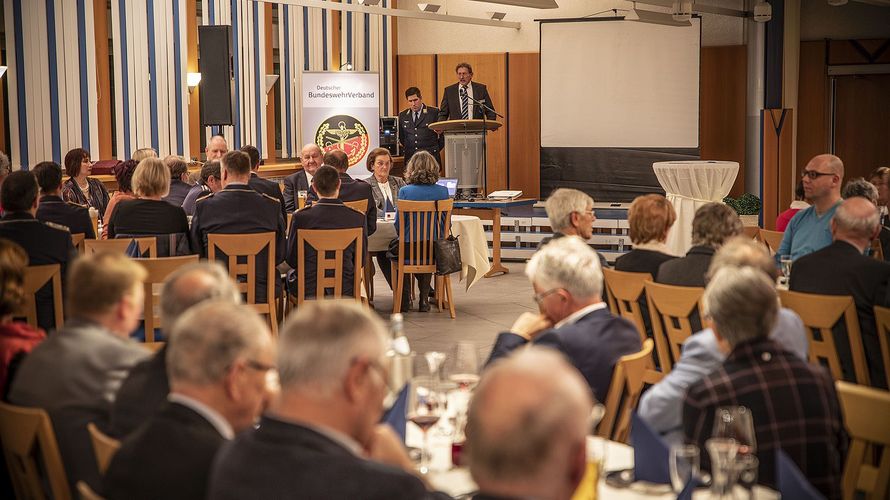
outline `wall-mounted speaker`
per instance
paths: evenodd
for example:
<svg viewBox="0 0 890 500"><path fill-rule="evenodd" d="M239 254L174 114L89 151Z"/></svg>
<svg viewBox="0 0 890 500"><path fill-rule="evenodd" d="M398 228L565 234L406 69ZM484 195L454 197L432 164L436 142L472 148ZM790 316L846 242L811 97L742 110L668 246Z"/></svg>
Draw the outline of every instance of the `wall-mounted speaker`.
<svg viewBox="0 0 890 500"><path fill-rule="evenodd" d="M227 25L214 25L212 26L198 26L199 44L199 70L201 74L200 88L200 100L201 122L203 126L214 125L233 125L231 54L231 28Z"/></svg>

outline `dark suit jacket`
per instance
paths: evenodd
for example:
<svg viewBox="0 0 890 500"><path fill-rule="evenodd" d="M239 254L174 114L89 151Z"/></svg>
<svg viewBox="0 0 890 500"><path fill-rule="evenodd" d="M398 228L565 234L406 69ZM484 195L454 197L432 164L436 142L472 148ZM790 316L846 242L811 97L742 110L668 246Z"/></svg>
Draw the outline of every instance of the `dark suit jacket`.
<svg viewBox="0 0 890 500"><path fill-rule="evenodd" d="M256 172L251 172L251 176L248 182L249 187L259 192L267 195L278 200L279 201L282 215L286 222L287 214L284 198L282 192L277 183L260 177Z"/></svg>
<svg viewBox="0 0 890 500"><path fill-rule="evenodd" d="M441 161L439 153L444 147L444 136L438 134L429 128L429 124L438 121L439 109L434 107L424 105L420 113L419 119L415 122L413 111L409 108L399 113L398 120L398 133L399 141L403 148L403 154L406 164L414 153L420 150L424 150L432 154L441 166Z"/></svg>
<svg viewBox="0 0 890 500"><path fill-rule="evenodd" d="M298 207L297 197L298 191L309 191L310 187L307 174L304 170L301 170L284 178L284 195L283 195L286 211L289 213L296 211Z"/></svg>
<svg viewBox="0 0 890 500"><path fill-rule="evenodd" d="M378 213L384 212L385 208L385 203L383 193L377 180L373 175L368 177L366 182L371 186L373 195ZM390 175L388 181L392 195L391 203L393 204L393 208L397 209L399 189L407 184L401 177L399 177Z"/></svg>
<svg viewBox="0 0 890 500"><path fill-rule="evenodd" d="M675 256L652 250L638 249L634 249L618 257L615 262L615 270L626 272L648 273L652 275L654 279L657 275L661 264L676 258Z"/></svg>
<svg viewBox="0 0 890 500"><path fill-rule="evenodd" d="M887 297L888 285L890 278L890 264L862 255L854 246L842 241L834 241L830 246L799 258L793 264L789 288L793 291L831 295L848 295L853 297L857 310L865 355L869 368L871 383L879 387L887 388L873 309L874 305L887 306L890 302ZM852 361L845 329L841 326L840 331L835 330L836 338L843 337L836 342L841 363L846 373L852 373Z"/></svg>
<svg viewBox="0 0 890 500"><path fill-rule="evenodd" d="M142 426L126 439L112 459L103 481L104 496L109 499L201 499L206 497L210 469L215 455L225 440L211 423L195 411L181 404L167 402Z"/></svg>
<svg viewBox="0 0 890 500"><path fill-rule="evenodd" d="M556 348L566 355L569 360L581 373L587 381L598 401L605 401L612 376L615 364L621 356L637 352L641 349L640 337L635 327L626 319L613 316L606 307L589 313L574 323L542 332L534 339L533 344ZM487 364L507 355L513 350L528 343L523 337L509 332L505 332L498 335Z"/></svg>
<svg viewBox="0 0 890 500"><path fill-rule="evenodd" d="M71 234L75 234L84 233L86 239L96 239L88 208L84 206L69 202L64 202L60 196L51 195L41 196L36 215L37 219L44 222L49 222L68 227Z"/></svg>
<svg viewBox="0 0 890 500"><path fill-rule="evenodd" d="M175 206L181 207L186 197L193 186L189 185L189 184L178 179L172 179L168 195L161 199Z"/></svg>
<svg viewBox="0 0 890 500"><path fill-rule="evenodd" d="M445 88L439 111L438 120L458 120L462 118L461 113L461 105L459 93L459 82ZM485 85L477 82L471 82L473 97L476 101L484 102L489 108L494 109L492 102ZM483 119L483 113L481 107L470 101L473 113L469 118L474 119ZM498 118L493 113L487 112L487 119L492 120Z"/></svg>
<svg viewBox="0 0 890 500"><path fill-rule="evenodd" d="M713 248L704 246L692 246L685 257L666 261L659 267L657 275L653 275L655 282L674 286L705 287L704 277L709 267L715 251Z"/></svg>
<svg viewBox="0 0 890 500"><path fill-rule="evenodd" d="M344 500L353 499L374 500L440 498L426 491L419 479L398 469L353 455L350 451L322 434L303 426L279 420L267 415L261 419L259 428L246 431L222 447L217 456L211 472L208 499L217 500L255 498L298 498L304 500Z"/></svg>
<svg viewBox="0 0 890 500"><path fill-rule="evenodd" d="M166 344L150 358L134 366L118 391L111 408L109 434L118 439L123 439L151 417L164 403L170 390L166 367Z"/></svg>
<svg viewBox="0 0 890 500"><path fill-rule="evenodd" d="M366 227L368 236L372 235L376 230L377 211L376 204L370 184L364 180L356 179L345 173L340 173L341 186L338 198L342 201L349 201L368 200L366 216ZM307 202L316 203L319 198L313 187L307 194Z"/></svg>

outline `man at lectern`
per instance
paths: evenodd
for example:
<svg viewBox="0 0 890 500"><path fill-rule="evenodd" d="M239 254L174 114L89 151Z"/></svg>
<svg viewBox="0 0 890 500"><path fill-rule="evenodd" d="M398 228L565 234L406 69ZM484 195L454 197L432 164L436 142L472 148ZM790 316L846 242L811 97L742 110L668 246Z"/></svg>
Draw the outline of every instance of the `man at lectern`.
<svg viewBox="0 0 890 500"><path fill-rule="evenodd" d="M484 103L489 109L494 110L487 88L484 84L472 82L473 74L472 68L469 63L463 62L456 66L456 72L459 82L445 88L439 112L439 120L483 119L483 110L474 100ZM494 120L497 116L491 111L486 111L486 119Z"/></svg>
<svg viewBox="0 0 890 500"><path fill-rule="evenodd" d="M438 120L439 109L423 104L420 90L416 87L410 87L404 92L410 107L401 112L398 117L399 139L403 147L403 154L406 165L415 152L422 150L429 152L441 166L441 160L439 152L444 146L444 138L429 128L428 125Z"/></svg>

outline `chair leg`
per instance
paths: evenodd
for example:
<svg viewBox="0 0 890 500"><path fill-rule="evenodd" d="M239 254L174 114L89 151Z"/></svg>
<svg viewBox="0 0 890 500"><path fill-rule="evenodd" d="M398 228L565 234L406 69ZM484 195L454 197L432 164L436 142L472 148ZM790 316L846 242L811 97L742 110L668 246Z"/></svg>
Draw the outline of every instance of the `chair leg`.
<svg viewBox="0 0 890 500"><path fill-rule="evenodd" d="M270 327L273 337L278 337L278 324L276 310L278 305L274 303L269 303L269 315Z"/></svg>
<svg viewBox="0 0 890 500"><path fill-rule="evenodd" d="M435 275L435 290L434 290L436 301L437 308L440 313L443 309L444 297L444 293L442 292L442 288L444 281L444 277L439 275Z"/></svg>
<svg viewBox="0 0 890 500"><path fill-rule="evenodd" d="M397 263L391 263L391 274L394 286L393 291L393 314L401 312L402 292L404 282L403 275L399 271Z"/></svg>
<svg viewBox="0 0 890 500"><path fill-rule="evenodd" d="M450 275L444 277L444 282L446 290L445 292L447 297L450 314L451 319L456 319L456 315L452 289Z"/></svg>
<svg viewBox="0 0 890 500"><path fill-rule="evenodd" d="M373 301L373 284L374 266L373 261L369 254L368 258L366 260L362 274L362 278L364 282L364 286L367 299L369 303Z"/></svg>

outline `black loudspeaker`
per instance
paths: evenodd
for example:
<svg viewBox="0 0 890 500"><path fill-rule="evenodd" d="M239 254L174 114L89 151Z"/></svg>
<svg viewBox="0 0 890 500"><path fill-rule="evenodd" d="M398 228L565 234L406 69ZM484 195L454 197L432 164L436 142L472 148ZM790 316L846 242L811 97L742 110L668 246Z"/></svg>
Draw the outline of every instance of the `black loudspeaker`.
<svg viewBox="0 0 890 500"><path fill-rule="evenodd" d="M199 44L199 70L201 74L200 89L200 100L201 122L203 126L214 125L232 125L233 121L231 57L231 28L227 25L214 25L212 26L198 26Z"/></svg>
<svg viewBox="0 0 890 500"><path fill-rule="evenodd" d="M392 156L397 156L398 142L397 134L398 126L397 117L380 117L380 147L389 150Z"/></svg>

